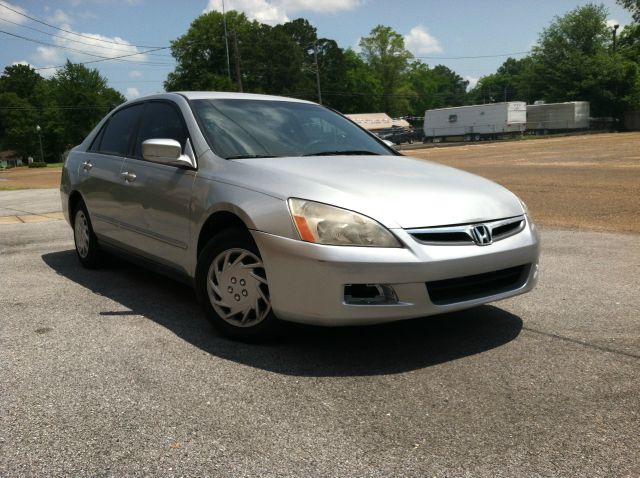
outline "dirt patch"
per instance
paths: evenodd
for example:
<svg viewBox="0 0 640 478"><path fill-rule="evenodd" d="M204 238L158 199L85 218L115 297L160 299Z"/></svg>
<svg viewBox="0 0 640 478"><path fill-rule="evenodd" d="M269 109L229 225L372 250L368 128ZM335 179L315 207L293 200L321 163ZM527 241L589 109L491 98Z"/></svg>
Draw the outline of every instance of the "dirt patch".
<svg viewBox="0 0 640 478"><path fill-rule="evenodd" d="M406 155L430 160L469 171L497 182L510 189L525 201L534 219L538 224L566 228L580 228L599 231L640 233L640 133L618 133L580 136L485 144L466 144L454 147L419 149L405 152Z"/></svg>
<svg viewBox="0 0 640 478"><path fill-rule="evenodd" d="M21 189L59 188L61 176L62 168L35 168L19 167L6 170L0 170L0 190Z"/></svg>

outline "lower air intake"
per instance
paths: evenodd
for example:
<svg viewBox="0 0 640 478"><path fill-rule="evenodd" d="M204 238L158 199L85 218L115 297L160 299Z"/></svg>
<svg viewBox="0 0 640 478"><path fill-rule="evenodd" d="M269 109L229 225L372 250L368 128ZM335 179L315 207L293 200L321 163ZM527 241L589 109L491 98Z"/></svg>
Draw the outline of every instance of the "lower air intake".
<svg viewBox="0 0 640 478"><path fill-rule="evenodd" d="M531 264L527 264L506 269L480 274L425 283L432 303L438 305L445 305L488 297L518 289L524 285L528 277Z"/></svg>

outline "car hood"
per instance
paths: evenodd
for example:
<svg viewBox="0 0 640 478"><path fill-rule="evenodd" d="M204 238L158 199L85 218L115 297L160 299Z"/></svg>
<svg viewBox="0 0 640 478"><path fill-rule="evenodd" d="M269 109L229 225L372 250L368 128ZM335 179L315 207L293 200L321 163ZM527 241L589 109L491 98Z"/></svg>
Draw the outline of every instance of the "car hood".
<svg viewBox="0 0 640 478"><path fill-rule="evenodd" d="M391 228L412 228L480 222L523 214L523 208L518 198L504 187L476 175L428 161L402 156L312 156L306 157L255 158L232 160L235 179L250 188L284 199L294 197L321 202L352 210L366 215Z"/></svg>

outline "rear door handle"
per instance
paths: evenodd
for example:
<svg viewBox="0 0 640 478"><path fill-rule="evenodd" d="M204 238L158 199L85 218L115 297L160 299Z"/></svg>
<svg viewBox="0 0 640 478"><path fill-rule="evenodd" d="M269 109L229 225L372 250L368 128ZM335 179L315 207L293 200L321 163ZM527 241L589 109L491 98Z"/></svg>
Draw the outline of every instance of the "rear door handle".
<svg viewBox="0 0 640 478"><path fill-rule="evenodd" d="M126 172L126 171L121 173L121 177L127 182L133 182L136 180L136 176L134 173Z"/></svg>
<svg viewBox="0 0 640 478"><path fill-rule="evenodd" d="M89 160L82 162L82 166L85 171L89 171L93 166L90 160Z"/></svg>

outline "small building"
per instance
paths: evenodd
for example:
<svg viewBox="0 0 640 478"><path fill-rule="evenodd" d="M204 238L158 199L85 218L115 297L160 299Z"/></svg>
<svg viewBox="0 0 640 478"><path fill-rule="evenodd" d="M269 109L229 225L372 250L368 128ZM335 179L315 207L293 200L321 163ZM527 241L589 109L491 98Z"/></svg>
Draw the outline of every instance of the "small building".
<svg viewBox="0 0 640 478"><path fill-rule="evenodd" d="M499 138L523 133L526 125L526 102L509 102L484 104L434 109L425 111L424 122L424 137L437 142L457 137L467 140L478 140L486 138Z"/></svg>
<svg viewBox="0 0 640 478"><path fill-rule="evenodd" d="M526 109L527 115L527 130L534 131L560 131L589 129L590 107L589 101L571 101L573 102L553 103L543 103L531 105L527 105Z"/></svg>
<svg viewBox="0 0 640 478"><path fill-rule="evenodd" d="M0 151L0 168L5 169L23 165L23 161L21 156L15 151L11 150L6 150L4 151Z"/></svg>
<svg viewBox="0 0 640 478"><path fill-rule="evenodd" d="M362 127L373 132L392 128L394 125L392 118L385 113L365 113L361 114L350 114L344 115Z"/></svg>

